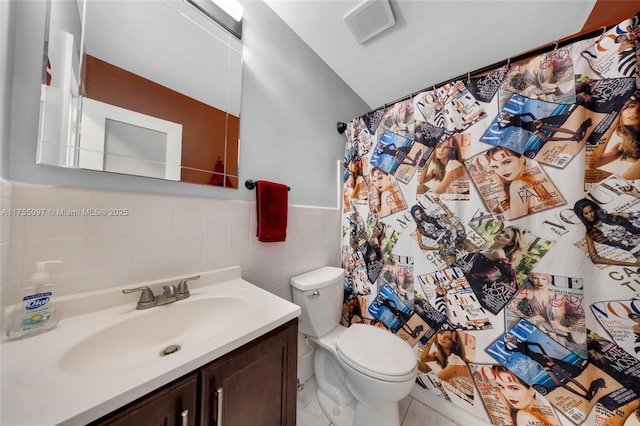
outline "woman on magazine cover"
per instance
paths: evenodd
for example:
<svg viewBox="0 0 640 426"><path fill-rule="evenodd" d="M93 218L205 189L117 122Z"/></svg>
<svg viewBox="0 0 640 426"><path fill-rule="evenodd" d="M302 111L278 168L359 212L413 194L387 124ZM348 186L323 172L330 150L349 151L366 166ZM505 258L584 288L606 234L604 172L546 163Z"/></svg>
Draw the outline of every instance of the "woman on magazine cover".
<svg viewBox="0 0 640 426"><path fill-rule="evenodd" d="M379 278L393 289L399 297L402 302L413 306L413 299L414 285L412 272L413 268L398 265L398 255L390 255L390 263L387 263L380 275Z"/></svg>
<svg viewBox="0 0 640 426"><path fill-rule="evenodd" d="M345 292L351 292L357 295L367 295L371 293L371 284L368 279L367 274L366 264L364 261L364 255L358 250L348 251L344 249L343 266L345 273Z"/></svg>
<svg viewBox="0 0 640 426"><path fill-rule="evenodd" d="M385 217L389 215L405 208L404 199L397 185L392 184L394 178L379 168L375 167L371 171L370 175L371 183L369 186L371 192L369 198L371 212L379 214L380 217Z"/></svg>
<svg viewBox="0 0 640 426"><path fill-rule="evenodd" d="M372 284L375 284L384 264L384 258L382 248L386 244L387 238L387 225L383 222L378 221L372 229L370 237L366 243L364 249L364 258L367 270L367 277Z"/></svg>
<svg viewBox="0 0 640 426"><path fill-rule="evenodd" d="M523 313L526 319L561 344L564 345L571 340L570 330L563 324L564 320L565 308L564 302L552 302L551 295L548 286L553 283L553 276L543 273L531 272L528 277L531 287L524 287L528 291L520 293L523 296L517 296L513 300L513 306L516 307L523 303L525 304L524 310L516 308L517 313Z"/></svg>
<svg viewBox="0 0 640 426"><path fill-rule="evenodd" d="M378 308L380 312L380 308L386 308L393 317L397 320L399 324L404 324L409 320L411 315L405 312L402 308L398 307L398 304L393 300L389 298L385 297L380 293L375 300L374 305L374 309ZM373 315L377 317L379 315Z"/></svg>
<svg viewBox="0 0 640 426"><path fill-rule="evenodd" d="M427 344L421 353L418 360L418 367L421 372L427 373L433 370L426 362L435 362L441 369L435 373L440 380L446 381L469 398L473 399L473 379L468 367L464 349L455 331L449 331L439 330L431 340L433 342L430 346Z"/></svg>
<svg viewBox="0 0 640 426"><path fill-rule="evenodd" d="M571 61L562 61L558 52L539 55L514 70L521 70L516 72L505 80L507 90L511 91L514 90L523 96L533 99L559 103L563 99L570 93L574 86L572 73L568 72L571 67Z"/></svg>
<svg viewBox="0 0 640 426"><path fill-rule="evenodd" d="M514 219L527 215L532 212L538 207L542 206L548 201L541 199L549 193L543 182L538 181L541 176L531 175L530 171L533 167L538 167L536 163L522 155L500 146L489 149L485 154L488 163L488 167L501 180L504 198L492 209L493 214L504 214L505 219Z"/></svg>
<svg viewBox="0 0 640 426"><path fill-rule="evenodd" d="M368 197L368 189L365 180L361 171L363 168L359 167L361 162L368 162L368 158L359 159L353 156L349 161L346 167L347 173L347 177L345 181L345 190L352 189L348 193L348 198L353 199L366 200Z"/></svg>
<svg viewBox="0 0 640 426"><path fill-rule="evenodd" d="M483 300L483 289L489 284L497 282L503 283L505 287L515 289L517 286L517 280L514 266L519 264L524 249L523 232L518 226L508 226L494 236L494 242L486 249L474 252L471 256L470 267L464 275L479 300Z"/></svg>
<svg viewBox="0 0 640 426"><path fill-rule="evenodd" d="M360 297L352 292L350 292L345 295L345 300L343 304L342 311L342 322L345 326L349 326L355 323L362 323L364 317L363 313L366 309L366 301L364 298Z"/></svg>
<svg viewBox="0 0 640 426"><path fill-rule="evenodd" d="M564 128L559 126L565 123L570 116L570 113L561 114L548 116L549 117L538 118L531 112L524 113L511 115L512 114L505 113L500 116L500 120L496 125L501 129L505 129L509 127L518 127L527 131L540 138L543 144L547 142L556 141L569 141L580 142L584 139L587 130L592 124L591 118L588 118L575 130Z"/></svg>
<svg viewBox="0 0 640 426"><path fill-rule="evenodd" d="M406 146L402 146L398 147L393 143L387 145L379 145L375 151L377 155L387 155L393 157L396 162L402 165L416 166L421 158L422 154L422 150L421 149L416 153L415 158L410 158L409 155L412 149L412 145Z"/></svg>
<svg viewBox="0 0 640 426"><path fill-rule="evenodd" d="M385 110L382 120L379 126L382 128L403 136L408 133L413 131L414 116L413 103L409 100L404 102L399 102Z"/></svg>
<svg viewBox="0 0 640 426"><path fill-rule="evenodd" d="M583 372L582 367L560 359L554 358L548 355L540 343L535 342L523 341L519 341L515 336L507 335L504 339L504 349L509 352L519 352L542 366L552 380L556 385L564 388L580 397L590 401L600 388L605 387L605 382L603 378L594 379L588 389L574 378L578 376ZM574 389L569 383L575 385L579 390Z"/></svg>
<svg viewBox="0 0 640 426"><path fill-rule="evenodd" d="M437 250L439 254L445 261L449 265L456 261L455 245L452 230L436 219L427 214L418 203L411 208L411 214L416 224L417 235L416 239L421 250Z"/></svg>
<svg viewBox="0 0 640 426"><path fill-rule="evenodd" d="M429 188L437 194L450 193L452 188L450 188L451 184L456 180L466 176L466 171L463 166L459 138L459 136L454 136L438 143L435 148L427 163L423 168L419 176L417 191L418 195L424 194Z"/></svg>
<svg viewBox="0 0 640 426"><path fill-rule="evenodd" d="M584 198L577 201L574 205L573 211L586 227L585 240L587 244L588 253L593 263L628 266L640 266L640 250L640 212L631 212L609 213L592 200ZM595 242L624 250L637 259L634 260L617 260L601 256L596 249ZM624 193L640 198L640 193L634 186L630 186L618 188Z"/></svg>
<svg viewBox="0 0 640 426"><path fill-rule="evenodd" d="M509 418L502 419L504 425L523 426L535 425L538 426L554 426L559 425L559 421L555 416L548 402L538 401L540 397L535 390L519 379L505 367L501 365L496 365L491 368L495 378L494 383L498 388L508 407L508 411Z"/></svg>
<svg viewBox="0 0 640 426"><path fill-rule="evenodd" d="M620 111L615 129L615 134L621 139L606 153L607 146L611 139L597 146L593 152L587 154L587 165L591 168L597 168L608 164L616 160L625 160L633 163L619 175L628 180L640 179L640 103L635 96L626 103Z"/></svg>

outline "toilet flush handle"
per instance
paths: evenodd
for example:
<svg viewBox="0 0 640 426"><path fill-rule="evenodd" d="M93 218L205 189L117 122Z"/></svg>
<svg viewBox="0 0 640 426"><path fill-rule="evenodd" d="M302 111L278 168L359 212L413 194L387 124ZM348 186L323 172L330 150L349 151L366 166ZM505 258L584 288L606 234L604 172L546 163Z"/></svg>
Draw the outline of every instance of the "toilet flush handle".
<svg viewBox="0 0 640 426"><path fill-rule="evenodd" d="M312 299L316 298L320 295L319 291L315 290L310 294L306 296L308 297L306 298Z"/></svg>

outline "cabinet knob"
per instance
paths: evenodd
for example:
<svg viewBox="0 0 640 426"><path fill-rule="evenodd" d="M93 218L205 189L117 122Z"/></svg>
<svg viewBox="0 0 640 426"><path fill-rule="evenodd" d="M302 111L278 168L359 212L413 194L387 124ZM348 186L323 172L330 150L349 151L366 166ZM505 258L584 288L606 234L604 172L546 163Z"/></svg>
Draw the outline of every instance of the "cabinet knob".
<svg viewBox="0 0 640 426"><path fill-rule="evenodd" d="M181 426L189 426L189 412L188 410L184 410L181 414Z"/></svg>

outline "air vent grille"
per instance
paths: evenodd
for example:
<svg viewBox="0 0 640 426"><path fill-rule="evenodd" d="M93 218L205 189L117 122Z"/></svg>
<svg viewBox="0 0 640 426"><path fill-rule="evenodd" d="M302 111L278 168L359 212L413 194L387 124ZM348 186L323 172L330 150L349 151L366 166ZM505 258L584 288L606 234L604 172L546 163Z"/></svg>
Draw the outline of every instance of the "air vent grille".
<svg viewBox="0 0 640 426"><path fill-rule="evenodd" d="M357 41L361 44L378 34L394 25L395 21L391 7L388 0L367 0L352 11L345 15L344 19Z"/></svg>

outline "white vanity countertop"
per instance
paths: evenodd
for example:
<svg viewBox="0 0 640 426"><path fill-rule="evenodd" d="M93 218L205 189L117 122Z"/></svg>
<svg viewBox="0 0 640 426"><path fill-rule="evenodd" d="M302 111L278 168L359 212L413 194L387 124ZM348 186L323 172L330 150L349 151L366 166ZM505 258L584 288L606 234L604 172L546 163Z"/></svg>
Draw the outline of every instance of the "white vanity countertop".
<svg viewBox="0 0 640 426"><path fill-rule="evenodd" d="M216 359L299 316L300 307L241 279L239 266L201 274L200 280L189 282L191 297L168 305L137 311L134 306L140 293L129 295L121 294L122 287L86 297L69 298L58 303L66 314L55 329L37 336L15 341L3 341L1 345L1 393L0 422L3 426L24 425L76 425L91 422L164 385ZM212 333L200 332L194 340L193 334L182 343L179 337L169 343L184 344L181 350L168 356L159 357L162 347L149 349L158 356L141 363L136 360L121 368L105 368L103 372L71 372L75 366L64 365L65 353L100 331L154 310L217 297L232 297L242 301L242 312L223 326L211 325ZM84 313L89 305L93 312ZM154 288L155 295L160 290Z"/></svg>

